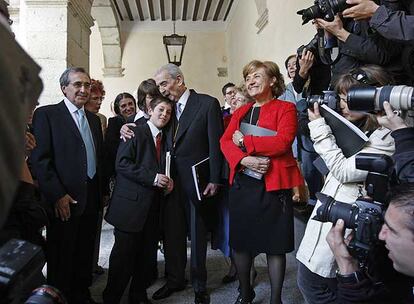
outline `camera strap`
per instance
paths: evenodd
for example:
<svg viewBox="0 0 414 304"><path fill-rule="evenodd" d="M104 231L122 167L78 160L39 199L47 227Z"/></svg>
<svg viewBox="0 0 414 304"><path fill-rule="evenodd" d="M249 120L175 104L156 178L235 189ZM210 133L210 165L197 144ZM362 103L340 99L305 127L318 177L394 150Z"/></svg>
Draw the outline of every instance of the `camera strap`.
<svg viewBox="0 0 414 304"><path fill-rule="evenodd" d="M317 31L318 51L319 57L322 63L326 65L332 65L336 63L340 58L341 54L340 55L339 49L337 46L335 47L329 48L325 48L326 43L325 40L325 33L323 29L318 29ZM332 56L333 50L335 48L338 48L338 54L337 55L335 59L332 59Z"/></svg>

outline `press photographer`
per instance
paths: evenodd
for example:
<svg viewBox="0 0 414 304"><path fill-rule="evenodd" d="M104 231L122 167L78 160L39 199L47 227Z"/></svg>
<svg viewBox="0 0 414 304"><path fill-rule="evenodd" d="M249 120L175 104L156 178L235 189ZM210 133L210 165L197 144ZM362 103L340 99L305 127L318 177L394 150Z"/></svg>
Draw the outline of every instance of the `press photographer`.
<svg viewBox="0 0 414 304"><path fill-rule="evenodd" d="M343 16L346 18L352 18L356 20L370 19L369 22L371 28L375 30L387 39L405 41L414 40L414 16L412 15L414 12L414 7L413 2L409 0L385 1L389 3L392 2L400 6L399 8L397 7L393 10L385 5L379 5L373 1L369 0L347 0L347 2L351 7L343 11Z"/></svg>
<svg viewBox="0 0 414 304"><path fill-rule="evenodd" d="M337 268L333 254L325 240L326 235L331 227L331 223L322 223L313 219L322 202L318 201L308 222L302 242L297 252L298 266L298 286L307 303L331 303L336 301L337 294L337 282L335 276L335 272ZM337 143L336 137L342 136L335 134L319 112L319 106L316 102L309 111L310 122L309 127L315 150L320 155L329 171L321 192L332 197L337 200L351 205L359 197L361 192L365 194L365 190L359 185L367 179L368 171L357 169L355 165L355 154L347 157ZM346 95L350 88L356 86L367 86L366 82L381 85L389 82L389 77L384 70L376 66L367 66L341 75L335 89L340 98L339 106L342 116L368 136L368 141L359 152L392 155L394 151L394 145L389 130L379 127L374 115L349 111L346 101ZM358 75L365 74L364 82Z"/></svg>
<svg viewBox="0 0 414 304"><path fill-rule="evenodd" d="M0 185L0 303L26 304L41 304L64 303L63 299L59 292L50 286L38 288L30 295L30 290L42 282L41 270L45 262L41 247L33 244L42 244L43 240L38 229L45 224L45 215L39 204L31 175L24 160L25 146L24 142L27 119L31 111L35 107L43 86L39 76L40 68L15 40L10 27L11 22L6 1L0 0L0 40L2 45L0 49L0 68L2 72L0 84L0 103L3 109L8 109L12 106L12 111L0 111L0 119L5 127L0 128L0 170L2 177ZM26 147L33 147L35 143L34 138L28 134L27 138Z"/></svg>
<svg viewBox="0 0 414 304"><path fill-rule="evenodd" d="M397 82L402 83L407 80L399 56L402 50L402 46L387 40L377 33L370 30L369 24L367 20L355 20L347 18L342 18L341 13L348 5L343 1L335 1L322 0L315 1L315 5L307 9L299 11L298 14L302 14L302 20L307 21L314 18L318 28L325 30L325 43L319 43L328 49L338 46L338 55L332 65L332 76L331 83L335 83L339 75L352 69L365 64L377 64L383 66L392 76ZM319 9L312 9L317 6Z"/></svg>
<svg viewBox="0 0 414 304"><path fill-rule="evenodd" d="M378 120L379 124L391 130L392 130L391 136L395 139L395 152L393 155L395 171L396 176L400 182L405 182L414 183L414 128L408 127L402 118L395 113L388 102L384 102L383 105L386 115L379 118Z"/></svg>
<svg viewBox="0 0 414 304"><path fill-rule="evenodd" d="M380 277L372 275L372 272L380 272L384 268L384 264L377 263L376 267L369 269L359 267L358 260L351 256L346 245L352 240L352 235L348 236L344 241L344 220L339 219L329 232L326 239L335 256L335 258L339 268L337 273L338 287L337 299L339 303L412 303L414 299L411 286L405 285L406 280L400 277L401 281L391 281L391 274L383 275ZM393 194L388 208L385 213L384 222L378 236L379 239L385 242L385 246L388 251L388 256L392 261L395 270L413 278L414 276L414 265L412 262L412 256L414 253L414 183L409 184L403 184L393 189ZM391 284L400 289L395 292Z"/></svg>

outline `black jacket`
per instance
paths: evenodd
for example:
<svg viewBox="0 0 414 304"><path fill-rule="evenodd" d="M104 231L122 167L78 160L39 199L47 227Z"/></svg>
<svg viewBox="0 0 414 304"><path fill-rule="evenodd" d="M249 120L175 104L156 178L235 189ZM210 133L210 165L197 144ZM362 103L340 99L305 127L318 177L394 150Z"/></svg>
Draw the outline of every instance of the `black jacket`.
<svg viewBox="0 0 414 304"><path fill-rule="evenodd" d="M116 160L116 181L110 204L105 219L119 230L127 232L140 232L144 226L148 212L152 204L159 203L161 191L153 185L157 173L165 173L165 148L162 154L162 158L159 164L156 157L156 149L150 129L146 123L133 128L135 135L132 139L120 143ZM163 141L165 143L165 136Z"/></svg>
<svg viewBox="0 0 414 304"><path fill-rule="evenodd" d="M45 197L51 208L58 200L68 193L78 204L71 204L71 215L80 216L84 211L87 199L87 159L85 146L78 128L64 102L63 101L57 104L40 107L35 111L33 119L34 136L36 137L37 144L31 155L33 167L35 174L39 184L39 190ZM99 180L99 197L102 193L107 194L107 188L101 186L105 184L103 177L103 141L101 124L99 117L87 111L85 111L94 142L96 154L96 162L97 168L96 173ZM102 201L101 196L98 201Z"/></svg>
<svg viewBox="0 0 414 304"><path fill-rule="evenodd" d="M398 178L401 182L414 182L414 128L404 128L397 130L393 131L391 134L395 141L395 152L393 157L395 164L395 168L396 174Z"/></svg>

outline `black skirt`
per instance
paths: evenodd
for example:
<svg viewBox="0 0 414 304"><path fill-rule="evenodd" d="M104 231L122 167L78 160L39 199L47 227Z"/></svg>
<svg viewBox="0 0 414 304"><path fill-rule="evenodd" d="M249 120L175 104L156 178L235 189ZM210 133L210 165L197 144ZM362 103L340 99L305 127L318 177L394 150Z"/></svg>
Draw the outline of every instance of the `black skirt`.
<svg viewBox="0 0 414 304"><path fill-rule="evenodd" d="M292 194L291 189L266 192L264 181L255 179L241 173L237 173L229 192L230 235L230 246L235 250L254 253L254 254L263 253L274 255L287 253L294 250L294 230L293 217Z"/></svg>

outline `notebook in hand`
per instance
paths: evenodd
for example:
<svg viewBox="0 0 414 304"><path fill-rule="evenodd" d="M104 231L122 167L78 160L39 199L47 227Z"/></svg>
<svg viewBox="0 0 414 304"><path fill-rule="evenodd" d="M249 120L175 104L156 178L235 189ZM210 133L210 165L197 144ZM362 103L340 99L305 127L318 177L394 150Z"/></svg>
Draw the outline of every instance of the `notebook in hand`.
<svg viewBox="0 0 414 304"><path fill-rule="evenodd" d="M192 171L193 179L196 192L198 200L201 201L203 196L203 192L209 182L210 178L209 156L203 160L195 164L191 167Z"/></svg>
<svg viewBox="0 0 414 304"><path fill-rule="evenodd" d="M265 128L250 124L242 122L240 125L240 132L244 134L242 135L264 136L273 136L277 134L277 132L276 131ZM243 174L247 175L256 179L260 180L263 178L263 174L250 169L246 167L242 171ZM263 157L266 158L268 157Z"/></svg>
<svg viewBox="0 0 414 304"><path fill-rule="evenodd" d="M321 116L323 117L332 130L332 132L335 137L337 146L341 149L345 157L349 157L355 154L361 150L369 139L361 130L349 121L326 105L322 105L319 107Z"/></svg>

